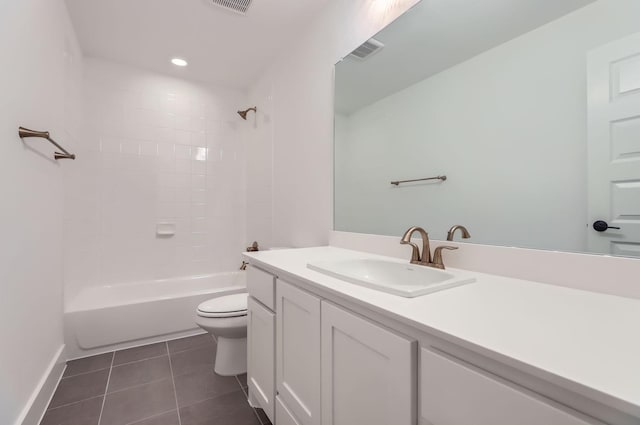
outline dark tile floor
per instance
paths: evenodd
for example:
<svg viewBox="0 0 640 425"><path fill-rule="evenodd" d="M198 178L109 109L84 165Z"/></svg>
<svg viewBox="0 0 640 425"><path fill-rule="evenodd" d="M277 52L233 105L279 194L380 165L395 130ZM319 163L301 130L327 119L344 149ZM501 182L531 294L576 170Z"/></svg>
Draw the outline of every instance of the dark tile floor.
<svg viewBox="0 0 640 425"><path fill-rule="evenodd" d="M271 425L263 410L251 408L247 402L246 374L233 377L218 376L213 371L216 345L213 338L208 333L197 336L153 344L99 355L68 362L65 372L42 420L42 425Z"/></svg>

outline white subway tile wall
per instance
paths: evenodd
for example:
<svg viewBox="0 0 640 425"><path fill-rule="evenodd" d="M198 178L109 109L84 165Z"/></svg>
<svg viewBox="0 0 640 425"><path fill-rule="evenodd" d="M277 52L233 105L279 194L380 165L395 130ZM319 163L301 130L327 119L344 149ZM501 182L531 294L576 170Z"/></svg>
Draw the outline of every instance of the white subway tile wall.
<svg viewBox="0 0 640 425"><path fill-rule="evenodd" d="M246 105L246 95L241 91L214 88L94 59L86 59L85 64L84 128L75 147L78 159L66 169L65 276L67 300L86 286L122 283L228 271L238 268L241 251L246 243L246 168L245 136L249 126L234 112ZM175 223L176 234L170 237L155 234L157 223Z"/></svg>

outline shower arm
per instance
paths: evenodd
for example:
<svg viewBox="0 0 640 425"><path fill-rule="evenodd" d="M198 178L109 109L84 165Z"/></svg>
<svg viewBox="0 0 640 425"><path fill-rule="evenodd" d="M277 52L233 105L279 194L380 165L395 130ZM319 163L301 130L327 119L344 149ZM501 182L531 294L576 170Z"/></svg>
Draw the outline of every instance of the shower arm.
<svg viewBox="0 0 640 425"><path fill-rule="evenodd" d="M241 116L241 118L246 121L248 112L252 111L256 113L257 113L257 107L254 106L243 111L240 110L236 112Z"/></svg>
<svg viewBox="0 0 640 425"><path fill-rule="evenodd" d="M55 146L64 153L56 152L54 153L54 157L56 160L61 159L70 159L75 160L76 156L70 153L51 138L49 132L45 131L37 131L28 129L23 127L19 127L19 136L21 139L33 137L36 138L44 138Z"/></svg>

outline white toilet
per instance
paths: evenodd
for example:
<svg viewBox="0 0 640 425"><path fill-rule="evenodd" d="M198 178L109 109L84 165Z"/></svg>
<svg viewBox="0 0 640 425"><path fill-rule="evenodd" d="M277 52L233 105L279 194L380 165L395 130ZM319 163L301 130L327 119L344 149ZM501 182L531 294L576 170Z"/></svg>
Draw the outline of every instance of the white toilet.
<svg viewBox="0 0 640 425"><path fill-rule="evenodd" d="M196 324L217 338L217 349L214 370L218 375L228 376L246 373L247 369L247 303L248 293L240 293L211 299L200 304L197 309L196 316Z"/></svg>

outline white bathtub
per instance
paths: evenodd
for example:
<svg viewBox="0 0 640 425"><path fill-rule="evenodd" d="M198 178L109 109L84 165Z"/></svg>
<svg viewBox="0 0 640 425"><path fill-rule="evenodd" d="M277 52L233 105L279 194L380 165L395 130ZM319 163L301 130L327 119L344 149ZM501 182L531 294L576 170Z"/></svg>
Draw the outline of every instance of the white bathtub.
<svg viewBox="0 0 640 425"><path fill-rule="evenodd" d="M198 329L194 321L195 310L198 304L208 299L229 294L246 291L246 278L244 272L230 272L203 276L122 284L87 288L74 297L65 308L65 319L67 331L67 345L71 352L78 351L75 355L85 352L105 351L109 349L136 345L148 342L159 337L171 338Z"/></svg>

